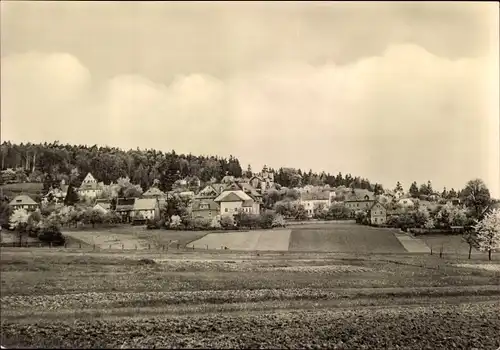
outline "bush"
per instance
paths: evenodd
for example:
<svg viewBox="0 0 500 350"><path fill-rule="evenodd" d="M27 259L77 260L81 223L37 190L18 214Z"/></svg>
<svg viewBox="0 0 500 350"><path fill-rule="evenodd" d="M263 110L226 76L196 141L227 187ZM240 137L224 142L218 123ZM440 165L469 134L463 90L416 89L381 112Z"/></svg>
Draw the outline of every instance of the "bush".
<svg viewBox="0 0 500 350"><path fill-rule="evenodd" d="M234 229L235 227L235 222L233 217L230 213L229 215L224 215L222 216L220 221L221 225L222 228L227 229Z"/></svg>
<svg viewBox="0 0 500 350"><path fill-rule="evenodd" d="M259 216L259 226L264 229L267 229L272 228L273 221L274 219L274 215L273 213L265 212Z"/></svg>
<svg viewBox="0 0 500 350"><path fill-rule="evenodd" d="M201 218L197 218L193 220L193 225L195 230L206 230L210 229L211 225L211 220L209 219Z"/></svg>
<svg viewBox="0 0 500 350"><path fill-rule="evenodd" d="M275 214L275 215L272 222L272 227L285 227L286 224L283 215L279 214Z"/></svg>
<svg viewBox="0 0 500 350"><path fill-rule="evenodd" d="M155 218L153 219L148 219L146 222L146 229L151 230L155 229L159 229L163 227L164 225L164 220L162 219Z"/></svg>

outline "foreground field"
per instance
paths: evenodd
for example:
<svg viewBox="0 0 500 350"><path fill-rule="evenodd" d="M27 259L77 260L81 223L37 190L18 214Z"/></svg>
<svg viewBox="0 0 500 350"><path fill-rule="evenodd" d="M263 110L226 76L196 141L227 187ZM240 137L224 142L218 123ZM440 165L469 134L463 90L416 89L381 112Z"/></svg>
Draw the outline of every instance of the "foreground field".
<svg viewBox="0 0 500 350"><path fill-rule="evenodd" d="M412 349L435 348L466 348L495 349L500 346L500 341L496 335L500 325L500 273L496 261L483 270L481 262L439 259L434 256L325 254L284 252L275 253L181 252L163 254L144 251L86 253L82 251L26 248L2 248L1 253L1 344L8 347L108 348L113 347L216 348L392 348L396 347Z"/></svg>

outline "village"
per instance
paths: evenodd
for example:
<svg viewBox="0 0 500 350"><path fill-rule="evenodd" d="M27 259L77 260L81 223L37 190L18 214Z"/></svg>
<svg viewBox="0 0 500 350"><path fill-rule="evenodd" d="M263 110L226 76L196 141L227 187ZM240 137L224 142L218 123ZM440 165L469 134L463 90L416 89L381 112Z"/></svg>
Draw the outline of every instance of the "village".
<svg viewBox="0 0 500 350"><path fill-rule="evenodd" d="M19 194L10 200L11 218L9 228L13 229L28 222L29 213L42 211L57 214L65 213L67 224L90 223L94 226L101 224L123 224L146 225L150 228L203 229L246 227L259 227L263 228L282 227L291 222L313 220L354 220L360 224L407 229L434 230L464 232L465 228L473 224L473 215L454 190L439 192L431 190L432 186L428 182L429 194L416 196L404 191L399 182L394 190L381 190L376 188L376 192L364 189L342 186L337 187L309 185L291 188L282 187L274 181L274 173L264 166L261 172L253 173L246 172L242 177L227 175L218 181L214 178L204 184L195 176L189 176L174 183L171 191L160 191L157 180L145 191L137 184L131 183L129 178L120 178L117 182L106 185L88 172L79 187L68 186L63 179L59 186L50 187L39 203L26 194ZM498 207L496 200L480 209L485 212ZM61 215L53 215L64 225ZM72 216L71 211L81 213ZM259 224L263 216L265 223ZM14 214L18 210L23 213Z"/></svg>

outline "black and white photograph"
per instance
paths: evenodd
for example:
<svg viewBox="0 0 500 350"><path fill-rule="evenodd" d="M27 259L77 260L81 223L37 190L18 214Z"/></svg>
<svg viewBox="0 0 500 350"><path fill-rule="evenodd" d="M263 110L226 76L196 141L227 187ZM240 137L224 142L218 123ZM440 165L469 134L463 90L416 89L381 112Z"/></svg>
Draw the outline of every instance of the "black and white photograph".
<svg viewBox="0 0 500 350"><path fill-rule="evenodd" d="M1 349L150 349L439 349L500 350L500 34L498 2L352 1L41 1L1 0L0 199L0 340Z"/></svg>

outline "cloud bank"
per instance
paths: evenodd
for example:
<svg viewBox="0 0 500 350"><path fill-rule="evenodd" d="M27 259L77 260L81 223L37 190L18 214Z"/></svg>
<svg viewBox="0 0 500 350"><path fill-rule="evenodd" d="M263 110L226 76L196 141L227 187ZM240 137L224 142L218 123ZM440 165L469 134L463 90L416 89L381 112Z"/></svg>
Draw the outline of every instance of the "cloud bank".
<svg viewBox="0 0 500 350"><path fill-rule="evenodd" d="M265 164L275 167L285 166L357 174L391 187L400 180L407 189L412 181L424 182L430 179L436 187L462 187L470 178L481 177L486 181L493 194L499 195L499 146L498 53L487 57L452 60L435 56L419 46L411 44L390 45L382 55L364 58L350 64L337 65L333 62L314 65L291 61L266 65L220 79L204 74L179 75L168 86L137 75L119 75L104 81L93 81L91 72L75 57L67 53L48 53L36 52L9 55L2 58L1 93L2 139L32 142L58 140L64 143L104 144L126 148L154 148L185 153L235 155L245 164L250 163L256 169Z"/></svg>

